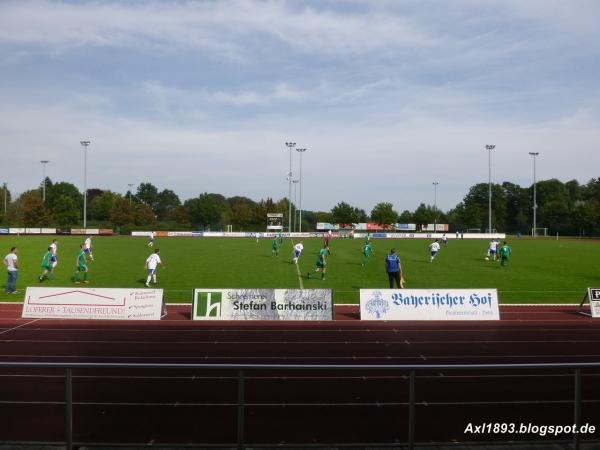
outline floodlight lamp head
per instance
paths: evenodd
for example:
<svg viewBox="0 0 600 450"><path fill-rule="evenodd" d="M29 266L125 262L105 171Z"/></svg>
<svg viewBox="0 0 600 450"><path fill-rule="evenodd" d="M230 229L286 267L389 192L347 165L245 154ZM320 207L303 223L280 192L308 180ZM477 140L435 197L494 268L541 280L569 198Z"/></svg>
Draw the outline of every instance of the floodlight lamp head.
<svg viewBox="0 0 600 450"><path fill-rule="evenodd" d="M489 150L493 150L495 147L495 145L486 145L486 149Z"/></svg>
<svg viewBox="0 0 600 450"><path fill-rule="evenodd" d="M298 152L302 152L301 153L306 151L308 149L306 148L298 148L296 149Z"/></svg>
<svg viewBox="0 0 600 450"><path fill-rule="evenodd" d="M91 141L89 140L84 140L80 141L80 143L81 145L86 147L90 145L91 143Z"/></svg>
<svg viewBox="0 0 600 450"><path fill-rule="evenodd" d="M530 155L534 156L538 156L539 154L539 152L529 152Z"/></svg>

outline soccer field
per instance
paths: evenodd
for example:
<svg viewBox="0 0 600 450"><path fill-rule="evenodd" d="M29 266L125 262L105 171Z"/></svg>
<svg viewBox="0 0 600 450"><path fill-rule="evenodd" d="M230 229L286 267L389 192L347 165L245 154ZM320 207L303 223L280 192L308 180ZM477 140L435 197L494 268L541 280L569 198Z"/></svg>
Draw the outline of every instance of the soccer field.
<svg viewBox="0 0 600 450"><path fill-rule="evenodd" d="M488 242L484 240L450 240L447 247L442 247L434 263L429 263L428 240L414 239L392 240L373 240L374 253L366 267L361 266L363 239L331 241L326 280L321 280L319 275L306 280L306 273L314 268L317 253L323 242L319 239L303 239L305 249L297 266L291 263L293 243L285 238L278 257L271 257L271 239L229 238L157 238L154 249L159 248L166 268L158 268L158 288L164 288L167 302L191 302L192 288L333 288L335 303L358 303L360 288L388 288L383 258L395 246L402 261L407 288L498 288L501 303L575 303L580 301L587 287L598 285L596 257L600 244L591 241L540 239L509 239L512 255L508 267L502 269L499 264L484 259ZM94 261L88 262L90 287L144 287L145 277L144 262L153 250L147 247L145 238L129 237L98 237L93 238ZM74 271L77 252L83 238L71 236L59 237L59 262L55 281L38 282L41 259L52 239L48 236L2 236L0 240L3 257L13 245L18 247L21 268L17 285L19 295L6 295L2 289L0 301L20 301L27 286L73 286L70 277Z"/></svg>

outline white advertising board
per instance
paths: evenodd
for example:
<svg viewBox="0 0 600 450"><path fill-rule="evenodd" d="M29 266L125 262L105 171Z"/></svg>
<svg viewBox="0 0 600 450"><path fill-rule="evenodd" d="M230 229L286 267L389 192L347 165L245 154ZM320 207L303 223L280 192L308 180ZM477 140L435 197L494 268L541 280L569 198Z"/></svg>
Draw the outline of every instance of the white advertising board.
<svg viewBox="0 0 600 450"><path fill-rule="evenodd" d="M493 289L360 289L360 306L361 320L500 320L497 290Z"/></svg>
<svg viewBox="0 0 600 450"><path fill-rule="evenodd" d="M271 320L328 321L333 319L333 310L332 291L327 289L195 289L192 308L192 319L197 320Z"/></svg>
<svg viewBox="0 0 600 450"><path fill-rule="evenodd" d="M23 318L83 319L141 320L160 320L164 310L163 295L163 289L118 289L66 287L49 288L35 287L27 287L22 314Z"/></svg>

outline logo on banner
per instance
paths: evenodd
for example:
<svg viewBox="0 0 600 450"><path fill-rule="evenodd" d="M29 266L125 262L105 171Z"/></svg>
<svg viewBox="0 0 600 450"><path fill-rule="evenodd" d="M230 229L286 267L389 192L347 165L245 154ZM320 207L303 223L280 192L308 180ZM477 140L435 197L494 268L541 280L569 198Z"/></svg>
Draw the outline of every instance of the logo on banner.
<svg viewBox="0 0 600 450"><path fill-rule="evenodd" d="M201 317L221 317L222 297L222 292L198 292L197 315Z"/></svg>
<svg viewBox="0 0 600 450"><path fill-rule="evenodd" d="M374 291L371 299L367 301L366 306L368 312L375 315L377 319L379 319L386 314L390 307L387 301L383 297L381 291Z"/></svg>
<svg viewBox="0 0 600 450"><path fill-rule="evenodd" d="M590 299L593 301L600 301L600 289L595 289L591 288L589 289L590 295Z"/></svg>

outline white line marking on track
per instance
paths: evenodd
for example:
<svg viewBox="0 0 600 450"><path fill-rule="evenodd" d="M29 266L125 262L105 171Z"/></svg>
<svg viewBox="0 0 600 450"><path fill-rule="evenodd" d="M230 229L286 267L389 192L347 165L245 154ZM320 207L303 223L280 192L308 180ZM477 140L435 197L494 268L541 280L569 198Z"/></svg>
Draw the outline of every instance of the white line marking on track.
<svg viewBox="0 0 600 450"><path fill-rule="evenodd" d="M41 319L35 319L30 321L29 321L20 325L7 329L1 332L0 333L0 334L9 333L9 332L25 326L36 322L40 320Z"/></svg>
<svg viewBox="0 0 600 450"><path fill-rule="evenodd" d="M511 344L546 344L550 345L561 344L595 344L600 343L600 340L510 340L494 340L424 341L387 341L383 340L373 341L307 341L303 340L293 341L280 341L276 340L262 341L236 341L210 340L196 341L192 340L180 341L157 341L101 340L86 340L82 339L74 340L32 339L0 339L0 342L13 344L20 343L86 344L108 344L112 345L119 344L142 345L175 345L179 346L192 345L271 345L362 345L399 345L403 346L408 345L450 345Z"/></svg>

